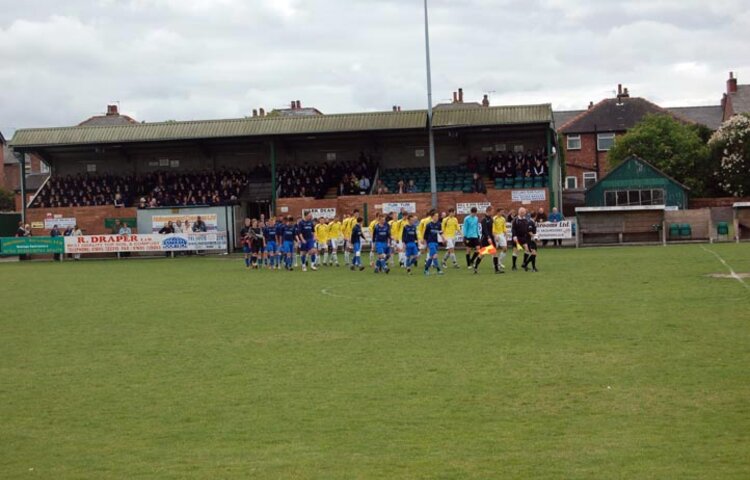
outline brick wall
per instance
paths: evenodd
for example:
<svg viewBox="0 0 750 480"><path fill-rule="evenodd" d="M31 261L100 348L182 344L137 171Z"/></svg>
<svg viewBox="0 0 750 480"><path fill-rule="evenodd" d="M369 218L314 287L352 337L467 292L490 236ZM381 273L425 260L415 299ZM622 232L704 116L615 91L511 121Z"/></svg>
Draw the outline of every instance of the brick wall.
<svg viewBox="0 0 750 480"><path fill-rule="evenodd" d="M689 208L692 209L721 207L731 207L734 203L741 202L750 202L750 197L721 197L719 198L693 198L689 199Z"/></svg>
<svg viewBox="0 0 750 480"><path fill-rule="evenodd" d="M382 203L397 202L412 202L416 203L418 214L426 213L431 207L431 193L418 193L416 194L395 195L343 196L334 199L328 199L316 200L312 198L283 198L278 200L276 214L281 215L287 215L300 216L303 209L308 208L336 208L338 216L351 212L355 207L364 215L364 205L367 204L368 214L371 218L374 213L382 210ZM549 205L549 191L545 188L547 200L542 202L532 202L527 205L512 202L512 190L489 190L487 194L467 194L460 192L444 192L438 193L438 209L445 212L450 208L455 208L457 203L489 202L494 206L509 209L517 209L521 207L537 209L541 207L547 212ZM287 208L288 212L282 212L282 207Z"/></svg>
<svg viewBox="0 0 750 480"><path fill-rule="evenodd" d="M132 218L137 216L137 208L116 208L112 206L102 206L100 207L79 207L44 209L31 209L27 210L27 223L38 222L43 222L46 217L50 214L54 215L59 214L66 218L76 218L77 222L86 235L110 233L105 227L104 223L106 218ZM47 230L33 230L33 235L45 235L49 233ZM130 226L136 234L136 225L130 225Z"/></svg>

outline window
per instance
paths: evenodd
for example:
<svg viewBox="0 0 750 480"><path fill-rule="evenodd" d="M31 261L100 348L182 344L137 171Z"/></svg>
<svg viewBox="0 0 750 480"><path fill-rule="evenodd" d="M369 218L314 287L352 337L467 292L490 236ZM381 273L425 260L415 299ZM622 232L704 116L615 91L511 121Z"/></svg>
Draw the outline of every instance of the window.
<svg viewBox="0 0 750 480"><path fill-rule="evenodd" d="M336 159L336 152L329 152L327 153L326 154L326 160L329 161L335 161Z"/></svg>
<svg viewBox="0 0 750 480"><path fill-rule="evenodd" d="M599 133L597 136L597 147L598 151L609 151L613 146L615 142L615 133Z"/></svg>
<svg viewBox="0 0 750 480"><path fill-rule="evenodd" d="M40 162L40 173L45 174L49 173L50 171L50 167L44 162Z"/></svg>
<svg viewBox="0 0 750 480"><path fill-rule="evenodd" d="M567 149L570 150L580 150L581 148L581 139L580 135L567 135Z"/></svg>
<svg viewBox="0 0 750 480"><path fill-rule="evenodd" d="M618 190L605 192L605 206L631 206L654 205L663 205L664 191L660 189L642 189L640 190Z"/></svg>
<svg viewBox="0 0 750 480"><path fill-rule="evenodd" d="M565 187L567 189L577 189L577 177L573 176L568 176L567 178L566 176Z"/></svg>
<svg viewBox="0 0 750 480"><path fill-rule="evenodd" d="M88 173L92 173L96 172L96 164L87 164L86 166L86 170Z"/></svg>
<svg viewBox="0 0 750 480"><path fill-rule="evenodd" d="M587 172L583 173L583 187L586 189L590 188L592 185L596 183L597 179L597 173L595 172Z"/></svg>

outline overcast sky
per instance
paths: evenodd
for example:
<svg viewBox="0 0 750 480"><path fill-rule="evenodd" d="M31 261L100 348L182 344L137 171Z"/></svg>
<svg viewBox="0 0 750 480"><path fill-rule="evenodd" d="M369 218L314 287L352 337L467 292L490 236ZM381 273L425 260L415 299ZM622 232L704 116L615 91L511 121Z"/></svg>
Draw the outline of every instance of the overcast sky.
<svg viewBox="0 0 750 480"><path fill-rule="evenodd" d="M146 121L228 118L249 115L253 108L282 108L296 98L327 113L386 110L397 104L408 110L426 106L424 43L422 0L0 0L0 129L8 138L16 128L71 125L105 111L107 103L120 102L121 112ZM741 83L750 83L750 8L745 0L430 0L434 102L447 101L460 85L465 91L465 100L480 101L483 93L491 92L492 105L549 102L556 109L577 109L611 95L619 82L630 88L631 95L643 96L664 106L718 104L730 69L738 73Z"/></svg>

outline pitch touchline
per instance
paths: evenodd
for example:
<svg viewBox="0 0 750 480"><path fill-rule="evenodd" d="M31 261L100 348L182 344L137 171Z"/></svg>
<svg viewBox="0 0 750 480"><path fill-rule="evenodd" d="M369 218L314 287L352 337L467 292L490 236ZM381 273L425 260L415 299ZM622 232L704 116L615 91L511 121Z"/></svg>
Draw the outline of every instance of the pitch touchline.
<svg viewBox="0 0 750 480"><path fill-rule="evenodd" d="M703 245L699 246L704 250L714 255L730 272L730 276L738 281L748 290L750 290L750 286L745 282L743 278L738 275L732 268L720 255L713 251L704 247Z"/></svg>

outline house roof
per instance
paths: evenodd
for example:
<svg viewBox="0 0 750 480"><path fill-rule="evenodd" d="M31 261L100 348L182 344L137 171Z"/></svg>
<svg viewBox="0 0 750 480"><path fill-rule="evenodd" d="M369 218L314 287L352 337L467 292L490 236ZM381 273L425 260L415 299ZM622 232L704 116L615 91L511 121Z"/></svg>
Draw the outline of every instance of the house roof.
<svg viewBox="0 0 750 480"><path fill-rule="evenodd" d="M600 184L607 181L610 176L617 171L622 168L628 163L632 161L638 161L648 166L660 175L678 185L682 188L688 191L691 189L665 173L649 162L640 157L635 155L631 155L610 171L587 189L587 192L593 189Z"/></svg>
<svg viewBox="0 0 750 480"><path fill-rule="evenodd" d="M571 119L565 124L561 126L560 131L566 134L604 132L621 132L626 131L633 127L649 114L671 114L668 111L649 101L639 97L621 97L605 99Z"/></svg>
<svg viewBox="0 0 750 480"><path fill-rule="evenodd" d="M0 145L3 145L7 143L1 131L0 133Z"/></svg>
<svg viewBox="0 0 750 480"><path fill-rule="evenodd" d="M369 131L408 130L426 129L427 113L424 109L411 111L359 113L294 117L271 116L236 119L127 124L123 125L92 126L88 125L72 127L21 129L16 131L10 143L15 148L24 148L92 144L124 143L259 136L300 135ZM551 121L552 114L550 105L536 105L492 107L477 109L439 111L434 113L433 124L437 127L453 127L547 123Z"/></svg>
<svg viewBox="0 0 750 480"><path fill-rule="evenodd" d="M0 145L3 151L3 163L6 165L10 165L18 163L18 161L13 152L7 145Z"/></svg>
<svg viewBox="0 0 750 480"><path fill-rule="evenodd" d="M721 105L715 105L713 106L699 106L677 107L668 107L666 110L678 117L707 127L714 131L719 129L722 123L723 117L723 110Z"/></svg>
<svg viewBox="0 0 750 480"><path fill-rule="evenodd" d="M103 115L93 116L79 124L79 126L109 126L122 125L137 124L138 122L132 118L126 115L116 114Z"/></svg>
<svg viewBox="0 0 750 480"><path fill-rule="evenodd" d="M750 84L736 86L738 91L733 92L728 95L731 101L732 107L735 114L746 113L750 113Z"/></svg>
<svg viewBox="0 0 750 480"><path fill-rule="evenodd" d="M557 111L553 112L555 124L558 130L569 121L573 118L585 112L587 110L568 110L566 111Z"/></svg>

